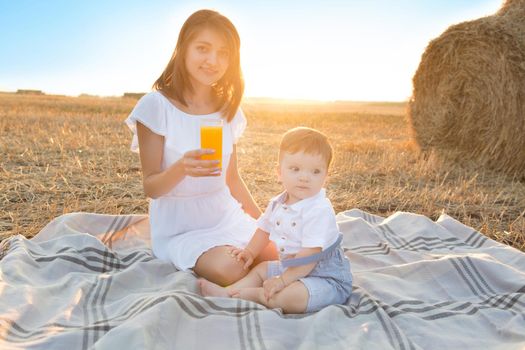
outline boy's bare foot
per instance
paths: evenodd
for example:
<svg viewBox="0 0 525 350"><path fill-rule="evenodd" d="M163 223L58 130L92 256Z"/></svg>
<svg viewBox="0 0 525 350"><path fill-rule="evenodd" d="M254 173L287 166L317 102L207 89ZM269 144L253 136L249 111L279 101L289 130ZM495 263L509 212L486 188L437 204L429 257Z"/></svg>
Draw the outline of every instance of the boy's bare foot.
<svg viewBox="0 0 525 350"><path fill-rule="evenodd" d="M201 295L205 296L222 297L230 297L230 296L227 289L216 284L205 279L202 278L197 280Z"/></svg>
<svg viewBox="0 0 525 350"><path fill-rule="evenodd" d="M264 304L265 300L264 299L264 295L263 288L257 287L253 287L255 288L244 288L237 290L232 293L231 292L231 297L236 298L240 298L246 300L252 301L260 304Z"/></svg>

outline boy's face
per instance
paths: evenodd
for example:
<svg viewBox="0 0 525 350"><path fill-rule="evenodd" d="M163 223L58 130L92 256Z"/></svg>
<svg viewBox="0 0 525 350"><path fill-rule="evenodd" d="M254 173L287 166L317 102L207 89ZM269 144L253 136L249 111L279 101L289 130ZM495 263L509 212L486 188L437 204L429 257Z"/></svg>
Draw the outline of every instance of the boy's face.
<svg viewBox="0 0 525 350"><path fill-rule="evenodd" d="M278 167L278 177L288 194L288 199L287 204L292 204L315 195L321 190L327 177L327 167L326 160L319 154L310 154L302 152L298 152L293 154L286 152L282 154L280 163Z"/></svg>

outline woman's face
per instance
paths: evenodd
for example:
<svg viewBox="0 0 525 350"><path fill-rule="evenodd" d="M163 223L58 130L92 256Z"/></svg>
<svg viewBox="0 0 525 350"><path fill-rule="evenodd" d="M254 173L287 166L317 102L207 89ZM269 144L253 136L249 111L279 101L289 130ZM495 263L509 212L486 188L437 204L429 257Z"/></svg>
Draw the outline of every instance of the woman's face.
<svg viewBox="0 0 525 350"><path fill-rule="evenodd" d="M223 37L213 30L208 28L203 28L189 44L186 54L185 61L186 68L189 74L190 80L194 88L201 86L211 86L223 77L229 65L229 57L230 53Z"/></svg>

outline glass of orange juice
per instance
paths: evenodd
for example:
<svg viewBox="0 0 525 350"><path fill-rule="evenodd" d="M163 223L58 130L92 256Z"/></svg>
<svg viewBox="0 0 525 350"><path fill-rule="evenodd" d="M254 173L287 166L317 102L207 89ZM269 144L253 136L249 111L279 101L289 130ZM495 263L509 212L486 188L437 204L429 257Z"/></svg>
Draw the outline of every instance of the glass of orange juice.
<svg viewBox="0 0 525 350"><path fill-rule="evenodd" d="M206 160L219 160L219 164L217 165L220 169L222 166L222 136L223 120L219 119L203 118L200 122L200 130L201 148L212 149L216 152L212 154L201 155L201 159Z"/></svg>

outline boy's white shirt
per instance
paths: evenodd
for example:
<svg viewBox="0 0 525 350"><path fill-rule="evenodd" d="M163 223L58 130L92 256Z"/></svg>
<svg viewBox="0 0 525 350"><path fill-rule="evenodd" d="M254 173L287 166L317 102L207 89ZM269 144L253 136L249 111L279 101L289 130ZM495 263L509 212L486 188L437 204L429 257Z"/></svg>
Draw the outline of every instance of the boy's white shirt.
<svg viewBox="0 0 525 350"><path fill-rule="evenodd" d="M298 253L303 248L307 248L320 247L324 250L334 243L338 238L339 234L339 229L337 225L333 208L329 199L327 198L325 189L321 189L316 195L303 199L291 205L284 204L287 197L286 191L271 199L264 213L257 221L258 227L264 231L269 233L269 237L276 245L281 257Z"/></svg>

